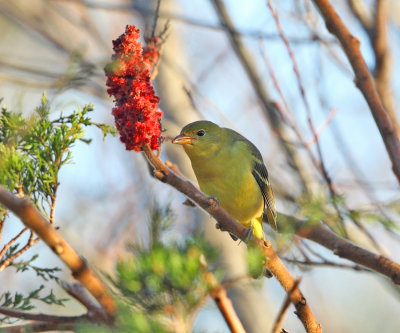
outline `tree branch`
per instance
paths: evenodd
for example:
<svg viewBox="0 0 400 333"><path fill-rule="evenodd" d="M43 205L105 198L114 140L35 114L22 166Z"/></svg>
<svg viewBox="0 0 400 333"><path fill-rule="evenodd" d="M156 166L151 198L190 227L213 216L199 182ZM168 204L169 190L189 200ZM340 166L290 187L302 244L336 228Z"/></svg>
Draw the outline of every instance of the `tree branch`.
<svg viewBox="0 0 400 333"><path fill-rule="evenodd" d="M87 315L88 319L93 320L99 321L99 319L106 322L107 320L107 315L104 311L102 307L88 294L86 289L79 283L68 283L62 280L61 285L66 290L66 292L77 300L86 307L87 311Z"/></svg>
<svg viewBox="0 0 400 333"><path fill-rule="evenodd" d="M29 320L47 322L56 324L65 323L75 323L81 320L88 320L87 315L73 316L68 317L66 316L49 315L40 313L36 314L23 311L19 311L3 307L0 307L0 313L7 316L21 319L25 320Z"/></svg>
<svg viewBox="0 0 400 333"><path fill-rule="evenodd" d="M19 325L4 327L2 328L5 332L12 333L38 332L53 331L73 331L75 328L75 324L71 323L62 323L42 322L39 322L31 324Z"/></svg>
<svg viewBox="0 0 400 333"><path fill-rule="evenodd" d="M356 75L355 81L357 86L363 95L369 106L371 112L380 132L392 163L392 169L400 183L400 142L395 129L382 103L370 73L364 60L360 50L360 43L358 39L351 34L333 7L328 0L312 0L320 12L325 22L327 29L338 38Z"/></svg>
<svg viewBox="0 0 400 333"><path fill-rule="evenodd" d="M362 265L382 274L390 278L395 284L400 285L400 265L381 255L375 254L356 245L345 239L340 237L331 231L327 227L320 225L307 227L301 227L296 230L296 234L302 237L312 240L333 251L334 254L338 256L349 260L355 263Z"/></svg>
<svg viewBox="0 0 400 333"><path fill-rule="evenodd" d="M207 272L207 278L211 286L215 286L209 291L210 296L212 297L220 311L225 320L225 321L232 333L244 333L246 332L234 308L231 301L227 295L226 288L222 285L218 284L214 276L211 272Z"/></svg>
<svg viewBox="0 0 400 333"><path fill-rule="evenodd" d="M278 225L290 225L298 236L311 240L331 250L336 255L340 257L369 268L390 278L395 284L400 285L400 264L397 263L381 255L376 254L362 248L339 236L330 230L324 225L316 225L308 226L305 221L282 213L278 213ZM268 223L266 217L262 222Z"/></svg>
<svg viewBox="0 0 400 333"><path fill-rule="evenodd" d="M107 291L105 286L89 267L86 261L81 257L76 252L61 236L38 211L30 201L15 196L0 186L0 203L14 212L26 226L35 232L71 270L73 277L79 281L96 299L101 305L107 314L109 322L112 322L114 314L116 310L116 306L113 299Z"/></svg>
<svg viewBox="0 0 400 333"><path fill-rule="evenodd" d="M391 83L393 72L393 65L392 58L389 46L389 0L376 0L375 17L375 24L373 32L370 36L375 56L375 67L373 72L377 89L383 104L393 124L397 131L397 135L400 136L400 127L397 116L395 98L392 90Z"/></svg>
<svg viewBox="0 0 400 333"><path fill-rule="evenodd" d="M297 279L294 284L292 290L290 291L285 299L284 303L283 303L278 315L275 321L272 331L272 333L279 333L281 332L280 328L281 328L284 317L285 314L291 303L290 296L293 292L294 289L299 285L300 281L301 280Z"/></svg>

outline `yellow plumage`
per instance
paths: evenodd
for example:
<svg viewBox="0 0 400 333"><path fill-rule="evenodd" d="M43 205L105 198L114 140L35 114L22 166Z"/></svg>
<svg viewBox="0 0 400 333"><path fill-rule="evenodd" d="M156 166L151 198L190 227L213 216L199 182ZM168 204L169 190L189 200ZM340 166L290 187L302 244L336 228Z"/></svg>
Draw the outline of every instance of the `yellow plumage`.
<svg viewBox="0 0 400 333"><path fill-rule="evenodd" d="M230 129L220 127L210 121L197 121L186 126L182 129L181 134L174 139L172 143L182 144L190 160L201 190L208 195L216 198L221 206L234 218L246 227L252 226L252 231L257 238L264 239L264 234L262 226L262 221L265 204L267 208L268 220L272 227L276 228L276 214L273 193L268 178L268 174L259 151L252 143L238 133Z"/></svg>

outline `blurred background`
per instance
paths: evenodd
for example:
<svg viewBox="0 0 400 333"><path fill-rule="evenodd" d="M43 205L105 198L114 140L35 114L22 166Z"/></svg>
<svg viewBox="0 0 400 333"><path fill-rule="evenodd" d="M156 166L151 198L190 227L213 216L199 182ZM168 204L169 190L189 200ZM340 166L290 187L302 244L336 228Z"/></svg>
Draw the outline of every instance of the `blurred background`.
<svg viewBox="0 0 400 333"><path fill-rule="evenodd" d="M399 204L399 185L391 169L391 163L379 132L367 104L354 82L354 74L338 42L328 31L313 3L308 0L271 1L272 11L265 1L161 0L156 30L161 32L168 23L155 87L165 116L162 123L167 138L163 144L162 159L174 162L183 174L195 181L189 162L180 147L173 146L168 138L177 135L185 124L195 120L206 119L234 129L248 138L259 148L266 163L280 212L304 216L318 209L335 231L363 247L400 262ZM42 92L46 91L55 117L92 101L95 107L93 121L114 124L111 112L113 103L106 93L104 67L111 57L112 43L124 30L127 24L138 26L144 35L150 34L155 18L156 1L0 0L0 97L8 109L28 114L39 104ZM175 190L153 179L141 154L127 151L116 136L104 140L100 131L91 128L86 135L93 140L91 144L77 143L72 152L74 163L61 170L56 212L56 223L64 237L99 271L112 271L116 259L122 257L127 243L145 243L148 238L149 208L156 202L171 205L176 217L173 229L164 235L165 241L183 239L200 230L221 253L221 265L226 269L226 280L246 275L245 245L232 242L228 235L215 230L215 221L198 209L181 205L185 198ZM389 280L369 272L359 272L349 267L337 267L337 263L352 266L347 262L334 257L327 249L287 233L276 234L267 226L266 231L293 275L301 278L301 288L324 332L399 332L400 293ZM393 0L338 0L333 4L350 31L360 40L362 53L375 78L383 102L395 126L399 130L400 66L400 2ZM231 286L229 295L249 332L269 331L286 295L274 279L249 281ZM229 332L222 318L211 300L198 313L194 327L196 332ZM0 277L0 289L18 290L36 281L7 269ZM39 260L44 265L61 265L57 258L41 243L30 250L41 254ZM290 308L283 325L290 332L302 332L301 324ZM17 220L4 226L3 241L12 238L22 225ZM82 311L71 301L66 312L75 313ZM55 293L63 294L61 289L54 284Z"/></svg>

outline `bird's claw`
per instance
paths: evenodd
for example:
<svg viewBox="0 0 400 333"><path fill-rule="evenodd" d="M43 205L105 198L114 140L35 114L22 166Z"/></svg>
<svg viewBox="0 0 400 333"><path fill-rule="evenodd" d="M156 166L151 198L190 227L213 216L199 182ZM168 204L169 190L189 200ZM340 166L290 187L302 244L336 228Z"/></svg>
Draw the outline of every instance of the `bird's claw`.
<svg viewBox="0 0 400 333"><path fill-rule="evenodd" d="M253 234L252 227L248 227L250 228L246 228L246 233L243 239L240 239L240 242L242 242L242 241L246 243L252 238ZM229 232L230 237L235 241L236 241L240 238L234 234Z"/></svg>
<svg viewBox="0 0 400 333"><path fill-rule="evenodd" d="M232 233L229 233L229 236L235 241L239 240L238 239L238 237Z"/></svg>
<svg viewBox="0 0 400 333"><path fill-rule="evenodd" d="M246 233L242 240L246 243L248 243L248 242L253 236L253 230L251 225L250 227L246 228Z"/></svg>

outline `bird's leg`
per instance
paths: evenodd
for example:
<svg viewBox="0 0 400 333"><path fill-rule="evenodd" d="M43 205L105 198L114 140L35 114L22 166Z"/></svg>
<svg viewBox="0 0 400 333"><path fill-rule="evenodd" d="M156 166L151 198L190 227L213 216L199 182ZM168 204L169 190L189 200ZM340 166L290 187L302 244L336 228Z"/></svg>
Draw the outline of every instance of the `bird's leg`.
<svg viewBox="0 0 400 333"><path fill-rule="evenodd" d="M253 231L252 224L253 226L253 221L251 221L250 226L248 228L244 228L246 229L246 233L243 239L241 240L244 241L246 244L253 236Z"/></svg>
<svg viewBox="0 0 400 333"><path fill-rule="evenodd" d="M253 236L253 232L252 225L250 225L250 227L244 229L246 229L246 233L243 239L243 240L246 244Z"/></svg>
<svg viewBox="0 0 400 333"><path fill-rule="evenodd" d="M232 233L228 232L229 236L235 241L239 240L238 239L238 237ZM221 228L219 224L218 225L218 221L215 226L217 230L218 229L220 230Z"/></svg>

